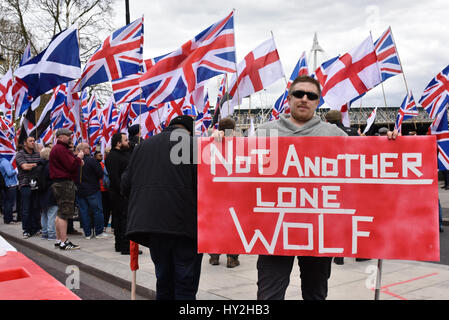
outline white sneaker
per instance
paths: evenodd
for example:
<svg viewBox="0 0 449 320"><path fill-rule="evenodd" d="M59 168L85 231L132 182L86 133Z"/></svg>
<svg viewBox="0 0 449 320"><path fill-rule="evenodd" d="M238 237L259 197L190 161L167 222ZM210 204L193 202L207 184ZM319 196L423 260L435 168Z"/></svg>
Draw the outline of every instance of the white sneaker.
<svg viewBox="0 0 449 320"><path fill-rule="evenodd" d="M92 239L92 235L91 236L87 236L84 238L88 240Z"/></svg>
<svg viewBox="0 0 449 320"><path fill-rule="evenodd" d="M108 239L109 237L109 235L108 235L104 232L100 234L95 236L96 239Z"/></svg>

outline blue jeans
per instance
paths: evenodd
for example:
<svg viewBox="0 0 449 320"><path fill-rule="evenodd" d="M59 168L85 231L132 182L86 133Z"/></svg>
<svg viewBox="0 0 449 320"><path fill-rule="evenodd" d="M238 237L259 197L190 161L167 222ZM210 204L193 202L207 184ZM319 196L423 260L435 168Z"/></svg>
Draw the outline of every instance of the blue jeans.
<svg viewBox="0 0 449 320"><path fill-rule="evenodd" d="M55 220L58 208L55 204L54 206L49 206L46 211L42 211L41 214L42 236L45 238L54 239L56 239L56 237Z"/></svg>
<svg viewBox="0 0 449 320"><path fill-rule="evenodd" d="M38 200L38 196L36 191L31 191L31 189L28 185L20 188L21 203L22 225L23 232L30 233L28 234L32 235L36 233L40 230L40 213Z"/></svg>
<svg viewBox="0 0 449 320"><path fill-rule="evenodd" d="M91 219L89 213L92 211L95 230L95 234L98 235L102 233L104 228L104 221L102 203L101 192L99 191L87 197L77 197L79 209L81 222L84 232L85 236L91 236Z"/></svg>
<svg viewBox="0 0 449 320"><path fill-rule="evenodd" d="M9 188L5 188L3 196L3 206L4 212L3 210L4 218L4 222L5 224L9 224L13 219L13 207L16 201L17 195L17 187L7 187Z"/></svg>

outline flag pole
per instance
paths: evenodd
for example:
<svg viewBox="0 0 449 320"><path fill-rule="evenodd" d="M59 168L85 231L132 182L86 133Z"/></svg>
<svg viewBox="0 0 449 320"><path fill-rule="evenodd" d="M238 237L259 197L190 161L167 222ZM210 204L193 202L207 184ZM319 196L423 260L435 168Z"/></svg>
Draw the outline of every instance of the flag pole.
<svg viewBox="0 0 449 320"><path fill-rule="evenodd" d="M401 67L402 72L405 85L407 94L408 96L409 91L405 75L401 61L399 54L394 38L393 34L391 30L391 26L389 26L390 32L397 55L399 63Z"/></svg>
<svg viewBox="0 0 449 320"><path fill-rule="evenodd" d="M286 86L287 91L288 89L288 82L286 78L285 74L282 69L283 75L283 76ZM273 31L271 30L270 30L273 41L275 43ZM273 106L270 110L271 112L274 107L274 104ZM276 46L276 50L277 50L277 46L275 45ZM284 112L285 114L285 109ZM265 92L266 94L266 91Z"/></svg>
<svg viewBox="0 0 449 320"><path fill-rule="evenodd" d="M240 130L241 128L241 121L240 106L239 89L239 78L237 62L235 60L236 73L237 91L237 99L239 103L238 104L238 118L239 122L238 122ZM235 34L233 32L234 41L234 45L235 43ZM234 9L233 7L233 14L236 10L235 7ZM229 111L229 101L228 103L228 113Z"/></svg>
<svg viewBox="0 0 449 320"><path fill-rule="evenodd" d="M391 28L391 26L389 26L390 32L392 39L397 55L399 63L400 64L403 77L407 95L408 97L409 92L408 85L406 79L405 73L404 72L403 67L399 54L393 34ZM415 129L416 130L417 130L416 119L416 117L413 117L413 121Z"/></svg>

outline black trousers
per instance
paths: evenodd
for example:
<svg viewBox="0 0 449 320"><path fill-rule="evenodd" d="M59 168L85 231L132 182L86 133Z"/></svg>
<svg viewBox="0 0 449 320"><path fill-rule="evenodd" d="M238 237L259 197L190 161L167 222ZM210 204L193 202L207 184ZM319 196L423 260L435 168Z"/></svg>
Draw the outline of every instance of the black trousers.
<svg viewBox="0 0 449 320"><path fill-rule="evenodd" d="M295 257L291 256L278 256L260 255L257 262L258 278L257 300L283 300L285 297L285 293L290 281L290 277ZM328 282L331 272L331 257L322 257L298 256L298 264L300 269L301 287L302 296L304 300L326 300L328 289Z"/></svg>
<svg viewBox="0 0 449 320"><path fill-rule="evenodd" d="M127 221L127 211L128 201L119 194L112 191L109 191L112 208L112 217L114 230L115 242L115 250L122 252L129 252L130 248L130 242L125 237Z"/></svg>
<svg viewBox="0 0 449 320"><path fill-rule="evenodd" d="M151 234L149 238L151 258L155 266L155 271L157 280L156 287L156 300L195 300L199 284L201 269L202 254L197 254L197 243L195 239L179 236L159 234Z"/></svg>

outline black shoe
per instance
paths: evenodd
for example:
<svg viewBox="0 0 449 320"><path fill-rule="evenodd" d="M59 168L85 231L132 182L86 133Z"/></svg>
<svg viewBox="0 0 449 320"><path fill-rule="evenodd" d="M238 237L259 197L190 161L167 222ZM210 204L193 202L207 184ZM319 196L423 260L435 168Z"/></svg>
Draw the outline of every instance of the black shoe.
<svg viewBox="0 0 449 320"><path fill-rule="evenodd" d="M121 255L130 255L130 251L128 250L123 250L125 251L121 251ZM139 255L143 253L140 249L138 253Z"/></svg>
<svg viewBox="0 0 449 320"><path fill-rule="evenodd" d="M354 259L357 261L355 262L361 262L371 260L371 259L358 258Z"/></svg>
<svg viewBox="0 0 449 320"><path fill-rule="evenodd" d="M444 232L443 226L440 226L439 229L440 234L441 233Z"/></svg>
<svg viewBox="0 0 449 320"><path fill-rule="evenodd" d="M343 265L344 263L344 258L342 257L334 257L333 261L334 261L335 264L339 265Z"/></svg>

